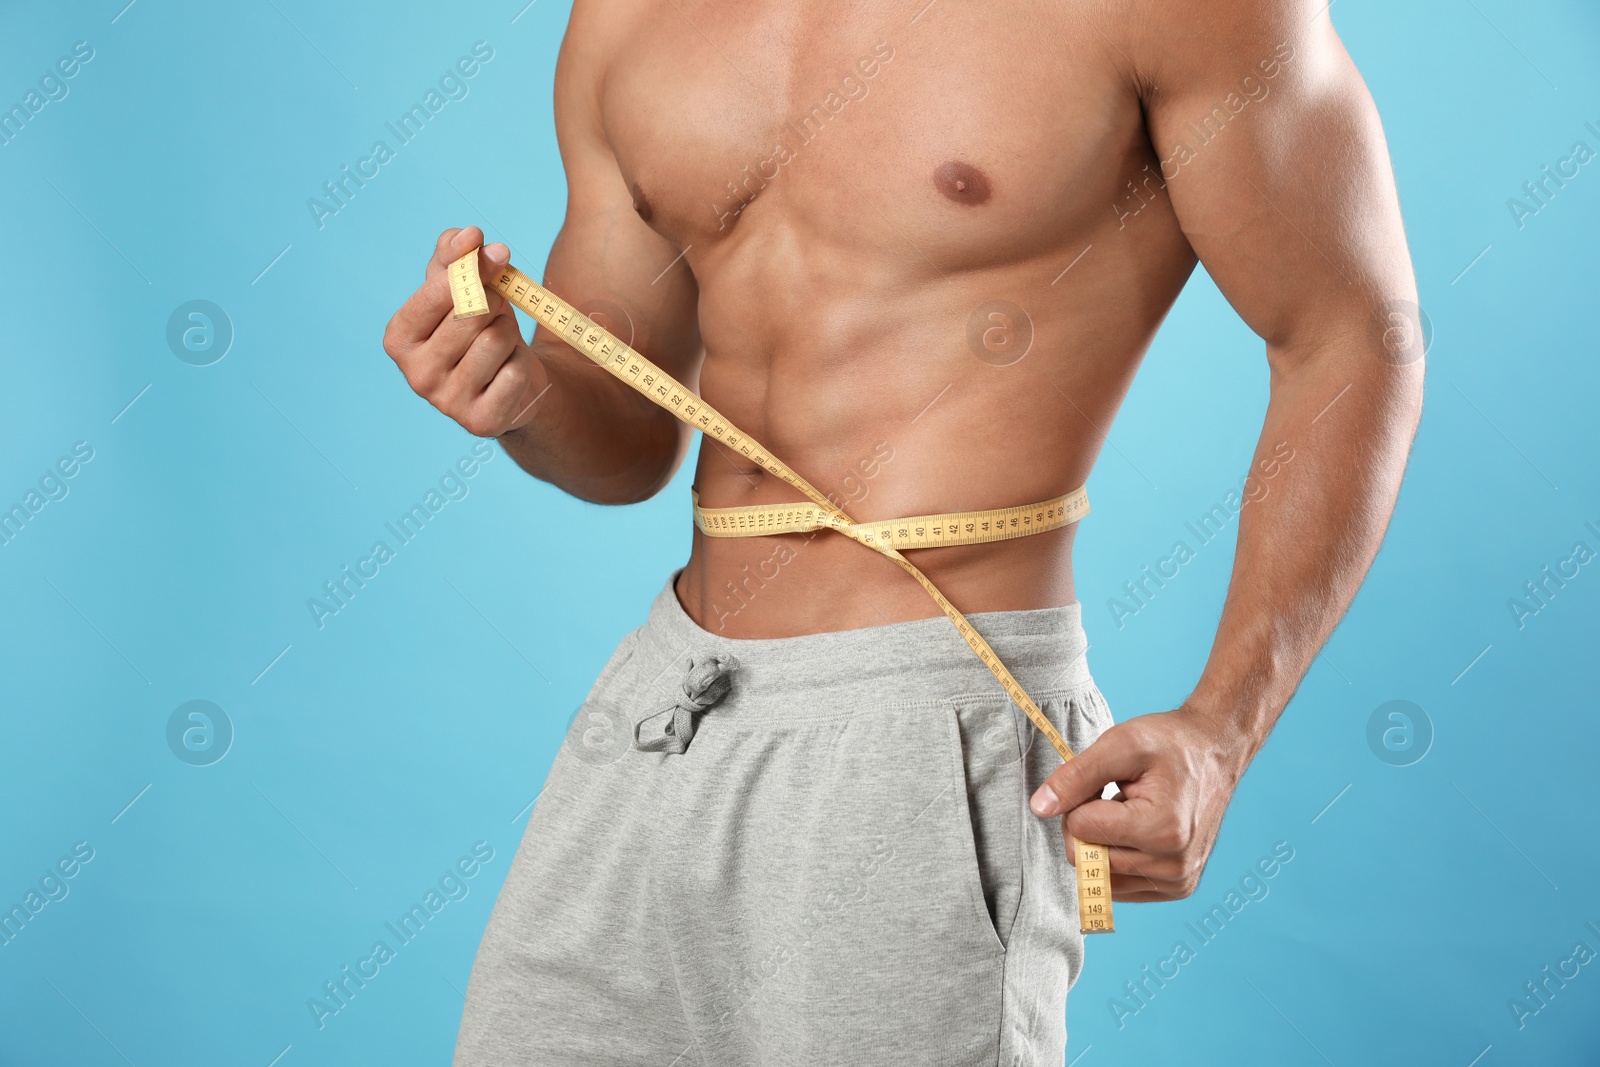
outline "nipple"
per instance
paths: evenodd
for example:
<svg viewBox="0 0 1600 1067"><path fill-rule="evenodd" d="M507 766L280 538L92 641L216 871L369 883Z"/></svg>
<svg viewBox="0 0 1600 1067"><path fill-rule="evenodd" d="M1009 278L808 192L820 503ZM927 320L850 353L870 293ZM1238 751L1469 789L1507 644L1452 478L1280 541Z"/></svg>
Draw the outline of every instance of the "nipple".
<svg viewBox="0 0 1600 1067"><path fill-rule="evenodd" d="M634 209L643 222L650 222L653 214L653 210L649 201L639 184L635 182L632 186L631 190Z"/></svg>
<svg viewBox="0 0 1600 1067"><path fill-rule="evenodd" d="M934 183L946 197L959 203L974 205L986 202L991 196L990 184L986 176L974 166L963 162L951 160L941 164L933 174Z"/></svg>

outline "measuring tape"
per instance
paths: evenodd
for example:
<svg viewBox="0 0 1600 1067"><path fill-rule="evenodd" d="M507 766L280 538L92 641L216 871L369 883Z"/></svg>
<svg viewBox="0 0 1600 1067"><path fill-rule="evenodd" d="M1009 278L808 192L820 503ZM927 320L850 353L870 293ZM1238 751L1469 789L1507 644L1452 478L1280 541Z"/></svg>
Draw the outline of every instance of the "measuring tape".
<svg viewBox="0 0 1600 1067"><path fill-rule="evenodd" d="M769 504L711 509L700 507L697 490L691 489L696 524L706 535L716 537L745 537L831 529L847 532L844 527L851 526L855 538L869 545L885 545L897 549L969 545L1031 535L1067 525L1088 513L1087 493L1082 489L1036 504L977 511L937 514L853 524L812 504Z"/></svg>
<svg viewBox="0 0 1600 1067"><path fill-rule="evenodd" d="M890 558L918 582L953 623L964 640L1065 762L1075 756L1062 736L1000 660L988 643L921 571L902 555L899 549L974 544L1037 533L1067 525L1089 513L1084 488L1037 504L975 512L950 513L858 524L817 489L666 372L516 268L507 265L491 283L493 289L582 354L684 422L746 458L806 496L811 504L772 504L702 510L693 489L696 525L709 536L749 536L832 529ZM1081 932L1113 932L1109 855L1107 847L1073 839ZM449 265L447 272L456 320L486 315L489 309L475 248Z"/></svg>

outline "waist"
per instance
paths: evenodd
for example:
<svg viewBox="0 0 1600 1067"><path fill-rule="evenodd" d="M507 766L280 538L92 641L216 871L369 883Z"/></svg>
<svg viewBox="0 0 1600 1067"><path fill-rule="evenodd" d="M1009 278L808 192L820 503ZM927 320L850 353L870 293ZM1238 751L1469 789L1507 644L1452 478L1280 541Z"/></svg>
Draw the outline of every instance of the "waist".
<svg viewBox="0 0 1600 1067"><path fill-rule="evenodd" d="M689 616L675 590L681 569L675 570L653 602L628 673L641 680L672 669L687 652L732 654L740 664L740 682L729 699L799 701L820 709L973 695L993 697L997 692L992 674L971 652L943 615L774 638L737 638L709 630ZM1086 657L1088 642L1081 623L1081 605L1074 601L1052 607L965 613L966 620L983 635L1029 693L1071 691L1092 683Z"/></svg>
<svg viewBox="0 0 1600 1067"><path fill-rule="evenodd" d="M682 607L705 630L734 638L778 638L945 616L926 592L890 559L832 530L742 538L707 537L695 527L692 552L677 587ZM963 613L1029 610L1061 606L1073 601L1072 548L1076 524L1030 536L983 544L910 550L906 554Z"/></svg>

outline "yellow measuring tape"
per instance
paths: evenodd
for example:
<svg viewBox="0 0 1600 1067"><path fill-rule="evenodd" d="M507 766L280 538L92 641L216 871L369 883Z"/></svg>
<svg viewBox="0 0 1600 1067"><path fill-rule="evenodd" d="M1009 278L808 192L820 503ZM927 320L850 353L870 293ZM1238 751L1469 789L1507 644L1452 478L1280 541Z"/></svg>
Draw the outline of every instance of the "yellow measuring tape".
<svg viewBox="0 0 1600 1067"><path fill-rule="evenodd" d="M973 544L1030 535L1066 525L1089 513L1084 488L1038 504L971 512L948 513L858 524L809 483L670 375L522 272L508 265L491 282L493 289L581 353L684 422L735 451L804 494L812 502L703 509L693 491L696 524L707 536L736 537L832 529L894 560L923 587L953 623L964 640L1065 761L1074 757L1067 743L982 637L921 571L902 555L900 549ZM1108 848L1074 839L1081 932L1113 932ZM479 271L477 248L450 264L447 271L456 320L488 314L488 301Z"/></svg>

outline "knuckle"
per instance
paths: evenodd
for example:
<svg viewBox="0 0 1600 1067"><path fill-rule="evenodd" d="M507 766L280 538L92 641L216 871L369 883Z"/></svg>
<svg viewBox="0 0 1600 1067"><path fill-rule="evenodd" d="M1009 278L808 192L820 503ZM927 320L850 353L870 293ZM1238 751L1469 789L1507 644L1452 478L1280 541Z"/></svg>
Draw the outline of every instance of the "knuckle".
<svg viewBox="0 0 1600 1067"><path fill-rule="evenodd" d="M1092 745L1100 746L1105 752L1123 755L1131 753L1136 754L1141 750L1144 730L1140 717L1137 717L1115 723L1096 738Z"/></svg>
<svg viewBox="0 0 1600 1067"><path fill-rule="evenodd" d="M1152 843L1156 851L1173 854L1182 852L1185 842L1185 836L1179 823L1175 820L1168 819L1162 821L1152 834Z"/></svg>
<svg viewBox="0 0 1600 1067"><path fill-rule="evenodd" d="M513 346L510 338L503 329L497 326L490 326L483 329L474 340L473 350L485 358L493 361L496 368L505 361L512 351Z"/></svg>
<svg viewBox="0 0 1600 1067"><path fill-rule="evenodd" d="M384 331L382 342L383 349L392 359L399 360L409 350L409 346L401 335L392 319Z"/></svg>
<svg viewBox="0 0 1600 1067"><path fill-rule="evenodd" d="M495 429L494 420L481 411L475 410L468 410L457 417L457 421L473 436L486 438L495 436Z"/></svg>
<svg viewBox="0 0 1600 1067"><path fill-rule="evenodd" d="M1129 723L1130 729L1127 733L1127 742L1137 755L1143 759L1148 759L1156 753L1158 745L1158 741L1150 727L1137 720Z"/></svg>
<svg viewBox="0 0 1600 1067"><path fill-rule="evenodd" d="M440 376L432 365L424 361L414 362L403 368L408 385L420 396L431 398L441 383Z"/></svg>

